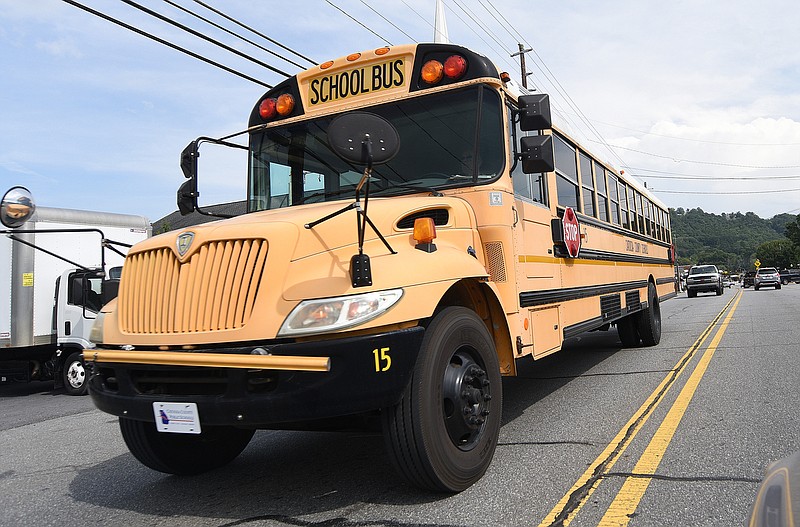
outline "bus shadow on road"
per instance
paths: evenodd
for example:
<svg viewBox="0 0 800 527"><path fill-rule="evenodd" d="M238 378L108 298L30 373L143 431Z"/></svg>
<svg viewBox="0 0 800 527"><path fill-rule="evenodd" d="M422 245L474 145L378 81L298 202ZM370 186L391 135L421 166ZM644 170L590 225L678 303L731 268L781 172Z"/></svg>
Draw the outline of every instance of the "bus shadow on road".
<svg viewBox="0 0 800 527"><path fill-rule="evenodd" d="M301 516L348 508L361 503L416 505L447 499L451 494L429 493L405 484L393 469L385 450L382 436L378 433L258 431L245 451L228 466L198 476L173 476L153 471L143 466L128 453L78 471L69 485L69 493L73 499L99 507L161 517L198 517L198 525L226 525L225 518L232 523L271 521L293 525L307 525ZM340 526L350 525L343 518Z"/></svg>
<svg viewBox="0 0 800 527"><path fill-rule="evenodd" d="M531 357L517 360L517 376L504 378L503 391L504 400L503 409L503 426L519 417L527 408L561 388L568 383L588 372L622 349L616 330L612 329L608 331L597 331L584 334L578 337L565 340L561 351L535 361Z"/></svg>
<svg viewBox="0 0 800 527"><path fill-rule="evenodd" d="M306 524L301 518L311 514L348 508L361 503L393 505L417 505L449 499L468 499L469 489L459 495L426 492L405 484L392 468L380 432L323 432L259 431L245 451L229 465L206 474L180 477L158 473L143 466L128 453L80 470L69 486L70 494L74 499L97 506L159 517L195 517L199 523L221 525L255 521ZM598 365L621 348L615 331L599 332L566 341L562 352L537 361L523 359L518 365L518 378L504 378L504 425L518 417L530 406ZM336 525L348 526L348 520L343 519Z"/></svg>

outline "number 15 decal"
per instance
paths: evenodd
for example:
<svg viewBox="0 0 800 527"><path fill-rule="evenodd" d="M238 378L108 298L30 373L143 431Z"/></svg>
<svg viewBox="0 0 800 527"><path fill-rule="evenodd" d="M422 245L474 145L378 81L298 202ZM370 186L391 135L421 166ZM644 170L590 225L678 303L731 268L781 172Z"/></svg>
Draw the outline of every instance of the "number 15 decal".
<svg viewBox="0 0 800 527"><path fill-rule="evenodd" d="M391 366L391 358L388 353L391 348L385 347L387 348L374 349L373 352L375 363L375 372L381 372L389 370Z"/></svg>

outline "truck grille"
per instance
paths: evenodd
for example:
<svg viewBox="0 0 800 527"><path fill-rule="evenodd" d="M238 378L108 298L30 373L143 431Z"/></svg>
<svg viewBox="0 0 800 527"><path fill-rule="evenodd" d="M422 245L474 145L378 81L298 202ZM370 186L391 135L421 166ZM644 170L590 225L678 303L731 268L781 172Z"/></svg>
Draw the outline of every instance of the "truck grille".
<svg viewBox="0 0 800 527"><path fill-rule="evenodd" d="M266 258L268 243L264 240L228 240L205 243L188 261L181 264L171 249L165 248L129 255L125 263L124 274L119 293L119 324L122 332L139 334L188 333L242 328L249 319L260 286Z"/></svg>

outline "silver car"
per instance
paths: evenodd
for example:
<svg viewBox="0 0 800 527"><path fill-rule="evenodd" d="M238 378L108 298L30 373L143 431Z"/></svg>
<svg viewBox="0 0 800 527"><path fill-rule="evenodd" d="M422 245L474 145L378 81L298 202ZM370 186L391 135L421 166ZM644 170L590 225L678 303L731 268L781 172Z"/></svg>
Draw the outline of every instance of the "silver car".
<svg viewBox="0 0 800 527"><path fill-rule="evenodd" d="M766 286L771 286L777 289L781 289L781 282L779 273L777 269L772 267L764 267L758 269L754 278L754 289L757 290L761 287Z"/></svg>

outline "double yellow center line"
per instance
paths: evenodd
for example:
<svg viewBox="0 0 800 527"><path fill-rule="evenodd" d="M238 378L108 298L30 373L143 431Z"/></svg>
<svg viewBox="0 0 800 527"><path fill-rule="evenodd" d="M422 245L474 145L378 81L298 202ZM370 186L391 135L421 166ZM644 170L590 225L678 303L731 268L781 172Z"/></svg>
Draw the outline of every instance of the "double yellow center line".
<svg viewBox="0 0 800 527"><path fill-rule="evenodd" d="M685 370L697 351L702 347L730 306L730 309L677 398L634 468L635 477L628 477L601 520L599 526L623 526L628 524L651 480L649 476L654 475L689 403L692 398L742 297L741 289L725 306L682 357L674 369L659 385L567 493L541 522L539 527L556 526L567 526L577 514L636 436L670 389Z"/></svg>

